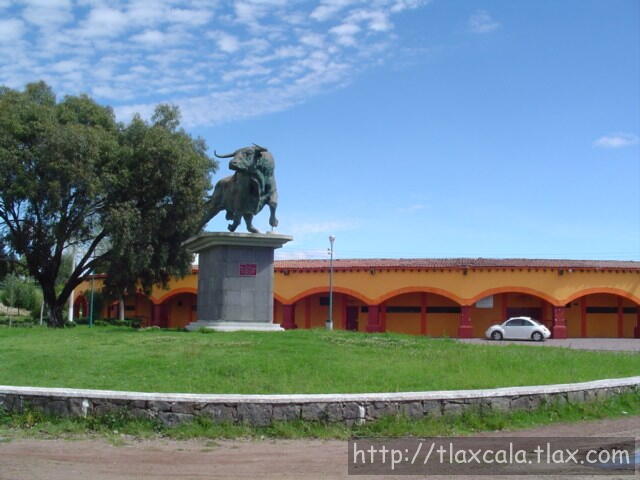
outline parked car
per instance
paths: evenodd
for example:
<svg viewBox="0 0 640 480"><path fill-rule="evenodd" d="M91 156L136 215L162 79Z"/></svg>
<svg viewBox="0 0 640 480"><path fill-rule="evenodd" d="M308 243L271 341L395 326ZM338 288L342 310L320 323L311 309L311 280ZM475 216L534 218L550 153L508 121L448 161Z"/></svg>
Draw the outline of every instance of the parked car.
<svg viewBox="0 0 640 480"><path fill-rule="evenodd" d="M543 341L551 336L549 329L544 325L530 317L511 317L501 324L492 325L485 333L486 338L494 340L513 339L529 339L535 341Z"/></svg>

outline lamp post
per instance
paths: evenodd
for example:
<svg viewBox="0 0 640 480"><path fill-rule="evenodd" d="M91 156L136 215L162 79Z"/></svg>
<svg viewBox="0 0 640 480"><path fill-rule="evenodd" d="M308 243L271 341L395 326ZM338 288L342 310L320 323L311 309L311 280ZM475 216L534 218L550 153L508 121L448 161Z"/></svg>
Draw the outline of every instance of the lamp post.
<svg viewBox="0 0 640 480"><path fill-rule="evenodd" d="M72 290L68 302L69 302L68 309L68 322L71 323L74 321L74 290ZM75 247L73 247L71 251L72 261L71 270L72 272L76 269Z"/></svg>
<svg viewBox="0 0 640 480"><path fill-rule="evenodd" d="M333 330L333 254L335 237L332 234L330 237L329 235L330 247L329 251L330 255L330 261L329 284L329 317L326 324L326 330Z"/></svg>
<svg viewBox="0 0 640 480"><path fill-rule="evenodd" d="M91 274L91 292L90 297L89 318L89 328L93 327L94 307L94 282L93 271Z"/></svg>

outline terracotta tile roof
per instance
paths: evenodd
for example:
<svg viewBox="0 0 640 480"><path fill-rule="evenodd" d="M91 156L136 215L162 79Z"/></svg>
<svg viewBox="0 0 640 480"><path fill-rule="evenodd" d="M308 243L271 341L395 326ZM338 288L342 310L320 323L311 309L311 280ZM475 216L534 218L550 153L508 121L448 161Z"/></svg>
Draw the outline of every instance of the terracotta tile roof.
<svg viewBox="0 0 640 480"><path fill-rule="evenodd" d="M406 268L410 269L417 268L457 268L541 268L564 269L625 269L640 270L640 261L592 260L525 259L524 258L506 259L476 258L425 258L421 259L334 259L334 269ZM329 260L281 260L275 262L275 270L294 270L325 269L329 267Z"/></svg>

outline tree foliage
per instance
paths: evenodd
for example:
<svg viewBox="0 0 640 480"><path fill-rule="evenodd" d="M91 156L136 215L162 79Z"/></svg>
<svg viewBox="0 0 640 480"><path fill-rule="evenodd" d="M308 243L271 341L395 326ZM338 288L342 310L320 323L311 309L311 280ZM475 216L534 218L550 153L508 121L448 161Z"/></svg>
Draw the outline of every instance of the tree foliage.
<svg viewBox="0 0 640 480"><path fill-rule="evenodd" d="M204 141L193 138L179 127L179 113L175 107L164 105L158 107L150 123L136 117L127 125L117 123L111 109L98 104L86 96L68 96L58 103L50 87L41 82L28 85L23 92L0 87L0 235L8 247L26 260L28 272L40 285L50 313L50 325L63 326L62 308L71 292L91 271L100 270L109 274L108 289L113 293L135 288L139 279L146 289L188 269L190 258L181 245L185 239L196 233L215 162L207 156ZM55 289L65 265L64 254L74 248L81 252L75 268L68 273L61 289Z"/></svg>
<svg viewBox="0 0 640 480"><path fill-rule="evenodd" d="M41 298L40 292L38 288L31 280L22 278L14 274L8 274L4 280L2 286L2 293L0 298L3 304L10 307L24 309L32 311L39 310Z"/></svg>

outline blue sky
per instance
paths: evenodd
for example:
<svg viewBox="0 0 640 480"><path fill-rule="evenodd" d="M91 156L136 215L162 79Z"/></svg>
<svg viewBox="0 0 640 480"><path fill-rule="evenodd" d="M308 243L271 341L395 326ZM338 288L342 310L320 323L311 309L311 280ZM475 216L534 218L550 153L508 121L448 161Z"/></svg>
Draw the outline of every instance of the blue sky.
<svg viewBox="0 0 640 480"><path fill-rule="evenodd" d="M263 0L203 1L0 0L0 83L15 88L43 78L60 94L85 92L105 104L112 105L121 121L138 112L147 115L159 101L181 105L186 129L205 138L211 148L225 153L254 142L268 147L276 157L280 198L278 231L296 237L278 256L292 258L325 258L329 234L336 235L336 257L495 257L640 259L640 3L635 0L465 0L331 0L307 1ZM209 230L224 230L226 223L222 215L209 222ZM268 212L258 216L256 225L266 231ZM224 162L214 181L229 173Z"/></svg>

